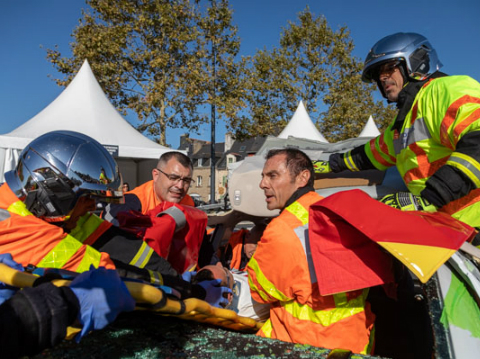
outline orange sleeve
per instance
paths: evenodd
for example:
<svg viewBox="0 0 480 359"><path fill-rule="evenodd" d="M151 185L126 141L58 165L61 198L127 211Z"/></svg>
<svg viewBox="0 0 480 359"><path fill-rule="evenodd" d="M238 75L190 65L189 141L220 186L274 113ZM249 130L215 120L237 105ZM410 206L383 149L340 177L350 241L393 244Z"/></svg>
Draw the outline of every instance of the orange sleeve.
<svg viewBox="0 0 480 359"><path fill-rule="evenodd" d="M297 298L300 302L305 301L311 296L311 286L308 265L305 256L302 245L292 229L287 226L279 217L272 221L265 231L252 258L247 267L249 274L254 286L252 289L252 297L257 301L265 303L286 298L292 299ZM274 295L268 300L261 298L261 292L272 294ZM258 288L258 291L253 289L254 287Z"/></svg>
<svg viewBox="0 0 480 359"><path fill-rule="evenodd" d="M231 234L228 245L232 248L232 258L230 264L230 269L234 268L240 270L242 256L243 246L243 239L246 234L249 230L243 229L240 230Z"/></svg>
<svg viewBox="0 0 480 359"><path fill-rule="evenodd" d="M66 235L62 229L53 225L48 224L32 215L25 216L13 215L9 218L0 222L0 253L11 253L14 260L20 263L24 266L31 264L37 265Z"/></svg>

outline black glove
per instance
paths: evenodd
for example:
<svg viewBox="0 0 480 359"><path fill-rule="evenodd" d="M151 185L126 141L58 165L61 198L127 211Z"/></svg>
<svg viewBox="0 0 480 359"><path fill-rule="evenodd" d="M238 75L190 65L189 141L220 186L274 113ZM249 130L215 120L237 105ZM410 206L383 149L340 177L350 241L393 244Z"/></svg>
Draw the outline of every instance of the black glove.
<svg viewBox="0 0 480 359"><path fill-rule="evenodd" d="M347 166L345 164L344 157L343 159L344 154L342 153L334 153L330 155L329 160L330 167L332 172L336 173L341 172L345 170L349 170Z"/></svg>
<svg viewBox="0 0 480 359"><path fill-rule="evenodd" d="M399 209L403 211L417 211L436 212L437 208L427 200L417 195L407 192L398 192L398 193L386 195L379 201L391 207Z"/></svg>

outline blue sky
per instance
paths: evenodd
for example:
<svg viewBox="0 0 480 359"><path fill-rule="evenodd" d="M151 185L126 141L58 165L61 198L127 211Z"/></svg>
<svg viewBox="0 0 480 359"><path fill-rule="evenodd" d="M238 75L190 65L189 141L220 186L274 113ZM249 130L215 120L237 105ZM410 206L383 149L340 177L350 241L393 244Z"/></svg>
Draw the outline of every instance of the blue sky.
<svg viewBox="0 0 480 359"><path fill-rule="evenodd" d="M418 32L427 37L435 48L444 66L442 70L449 74L467 74L480 81L480 20L480 0L405 0L399 1L369 0L310 0L229 0L234 12L234 22L238 27L242 42L241 55L253 55L257 49L270 48L278 45L282 28L287 26L288 21L296 21L297 14L308 6L317 15L323 14L333 29L346 25L355 44L354 56L364 59L371 46L382 37L397 32ZM86 7L85 0L0 0L0 67L1 71L0 88L0 134L8 133L34 116L55 99L63 89L57 86L49 76L54 78L59 76L53 67L46 59L46 49L57 45L64 56L70 54L69 43L73 41L71 35L81 16L81 9ZM178 145L180 136L184 131L180 129L168 129L167 142L175 149ZM221 123L217 123L217 142L223 142L226 127ZM205 126L200 135L191 134L195 138L210 140L210 126Z"/></svg>

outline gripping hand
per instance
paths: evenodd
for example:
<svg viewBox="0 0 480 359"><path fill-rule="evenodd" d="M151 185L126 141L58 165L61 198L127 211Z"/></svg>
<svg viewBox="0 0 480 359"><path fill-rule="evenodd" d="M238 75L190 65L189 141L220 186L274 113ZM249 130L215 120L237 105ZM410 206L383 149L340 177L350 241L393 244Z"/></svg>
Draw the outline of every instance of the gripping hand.
<svg viewBox="0 0 480 359"><path fill-rule="evenodd" d="M221 280L219 279L214 279L216 280L204 281L197 283L206 290L206 296L205 301L209 303L210 305L221 308L225 308L229 304L230 300L228 299L229 295L231 297L233 294L231 289L224 286L220 286Z"/></svg>
<svg viewBox="0 0 480 359"><path fill-rule="evenodd" d="M82 273L71 282L70 287L78 299L80 306L79 318L83 326L82 331L76 337L77 342L90 331L101 329L114 320L120 312L133 310L135 306L135 302L124 283L122 281L115 270L108 270L104 268L93 269L92 270Z"/></svg>
<svg viewBox="0 0 480 359"><path fill-rule="evenodd" d="M391 207L399 209L403 211L417 211L436 212L437 208L432 204L428 201L420 196L414 195L408 192L398 192L398 193L386 195L379 201Z"/></svg>
<svg viewBox="0 0 480 359"><path fill-rule="evenodd" d="M192 279L196 274L198 272L194 271L185 271L181 276L184 281L191 282Z"/></svg>
<svg viewBox="0 0 480 359"><path fill-rule="evenodd" d="M330 164L328 161L318 160L314 160L313 162L312 160L314 171L314 173L321 174L330 173L331 171Z"/></svg>

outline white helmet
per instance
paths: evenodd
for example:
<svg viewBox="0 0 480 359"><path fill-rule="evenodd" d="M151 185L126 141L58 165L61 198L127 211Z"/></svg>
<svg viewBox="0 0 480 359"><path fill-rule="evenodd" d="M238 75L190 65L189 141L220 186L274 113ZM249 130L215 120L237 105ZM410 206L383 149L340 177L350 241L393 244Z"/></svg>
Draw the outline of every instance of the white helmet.
<svg viewBox="0 0 480 359"><path fill-rule="evenodd" d="M87 195L108 202L120 202L124 199L121 190L121 179L116 162L106 149L94 139L80 133L69 131L53 131L45 134L32 141L22 152L15 170L5 173L5 178L8 185L18 198L26 204L28 210L38 217L64 217L72 210L80 196Z"/></svg>

